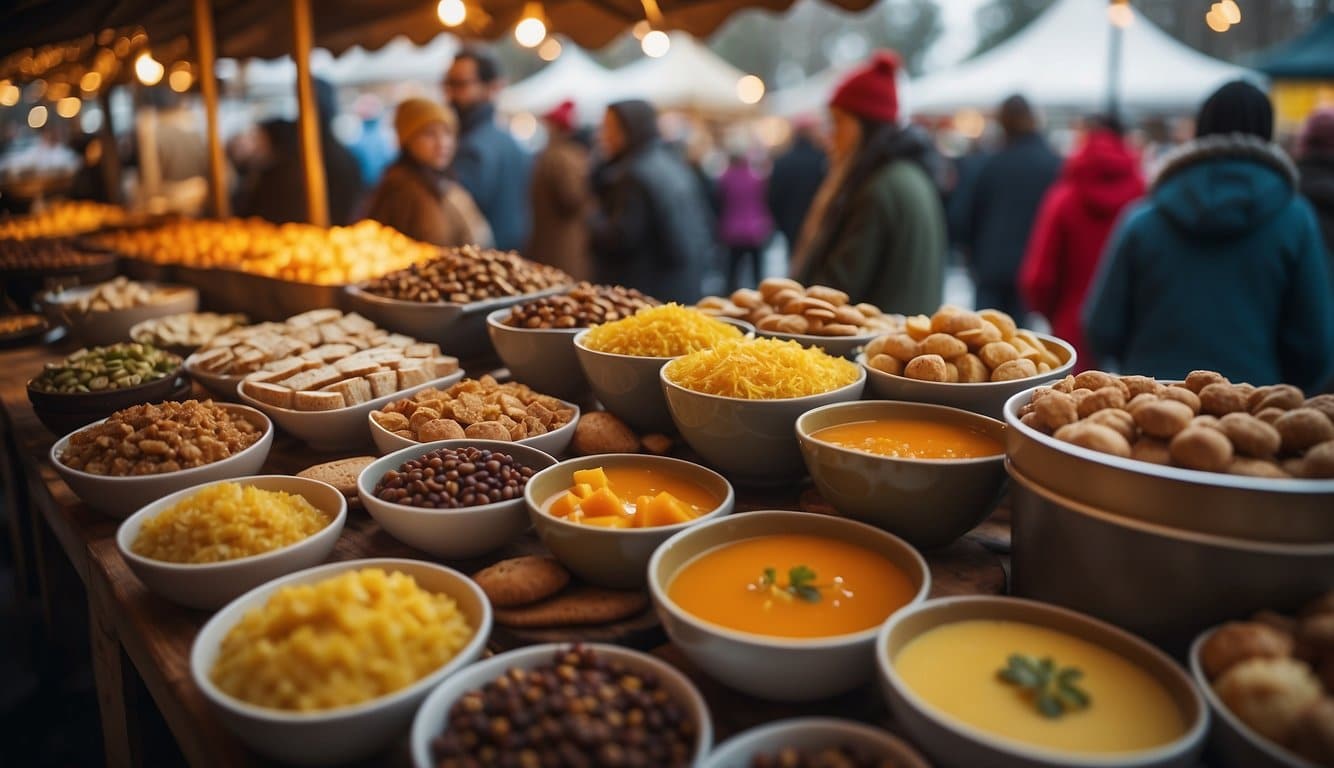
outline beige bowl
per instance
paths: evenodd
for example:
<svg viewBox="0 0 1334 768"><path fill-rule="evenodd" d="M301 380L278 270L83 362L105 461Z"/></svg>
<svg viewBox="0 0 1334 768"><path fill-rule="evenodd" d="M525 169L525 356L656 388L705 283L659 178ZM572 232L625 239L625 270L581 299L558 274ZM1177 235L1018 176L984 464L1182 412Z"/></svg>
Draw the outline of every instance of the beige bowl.
<svg viewBox="0 0 1334 768"><path fill-rule="evenodd" d="M883 694L895 719L918 746L939 765L949 768L1142 768L1194 768L1209 725L1209 712L1198 690L1183 670L1164 653L1126 631L1083 615L1046 604L1012 598L987 596L937 599L899 611L880 630L875 642L875 656ZM1167 688L1188 726L1184 735L1164 746L1139 752L1101 755L1058 752L997 736L956 720L926 703L906 685L895 669L894 659L907 644L931 629L965 620L1008 620L1028 623L1064 632L1101 646L1138 665Z"/></svg>
<svg viewBox="0 0 1334 768"><path fill-rule="evenodd" d="M1003 494L1006 482L1003 450L1006 425L991 418L948 407L895 401L861 401L824 406L807 412L796 421L796 431L804 460L818 490L839 512L898 535L921 549L947 546L986 518ZM886 418L915 418L980 430L997 440L1003 451L992 456L968 459L915 459L888 457L836 446L811 436L814 432L836 425Z"/></svg>
<svg viewBox="0 0 1334 768"><path fill-rule="evenodd" d="M589 392L589 386L572 341L584 328L556 329L534 329L515 327L504 324L503 320L511 314L513 308L502 308L487 314L487 331L497 354L516 380L524 383L536 390L567 400L580 400Z"/></svg>
<svg viewBox="0 0 1334 768"><path fill-rule="evenodd" d="M515 442L522 445L526 445L555 456L564 454L572 439L580 414L579 406L563 400L565 406L574 410L574 415L568 423L555 430L537 436L525 438ZM386 429L377 422L373 411L367 415L370 434L380 456L405 448L420 444L420 441L405 438Z"/></svg>
<svg viewBox="0 0 1334 768"><path fill-rule="evenodd" d="M849 747L900 768L928 768L928 763L916 750L900 739L881 729L859 722L826 717L805 717L783 720L750 729L729 739L711 753L702 768L751 768L756 757L762 755L777 755L782 749L791 748L816 751L829 748Z"/></svg>
<svg viewBox="0 0 1334 768"><path fill-rule="evenodd" d="M878 331L852 336L823 336L808 334L785 333L774 331L768 331L756 328L756 336L795 341L806 347L818 347L823 349L827 354L838 357L851 357L859 349L880 336L884 335L884 331Z"/></svg>
<svg viewBox="0 0 1334 768"><path fill-rule="evenodd" d="M198 382L212 395L217 399L232 402L240 402L239 385L247 374L228 375L215 373L204 370L197 365L197 353L193 353L184 360L184 368L191 378Z"/></svg>
<svg viewBox="0 0 1334 768"><path fill-rule="evenodd" d="M524 495L531 521L544 544L566 567L590 583L613 588L638 589L644 587L648 561L657 547L680 531L704 521L730 514L734 510L735 497L732 487L722 476L697 464L667 457L631 454L609 454L585 457L562 462L535 475L526 486ZM610 529L577 524L556 518L542 511L547 502L573 485L573 472L597 467L622 467L659 468L674 472L707 489L721 500L717 507L692 521L670 526L628 529Z"/></svg>
<svg viewBox="0 0 1334 768"><path fill-rule="evenodd" d="M867 379L863 368L855 382L831 391L804 397L773 400L750 400L705 394L684 388L668 379L664 370L660 372L661 384L676 427L692 449L738 484L756 486L792 484L800 480L803 470L803 461L793 424L805 412L822 406L858 400Z"/></svg>
<svg viewBox="0 0 1334 768"><path fill-rule="evenodd" d="M774 534L806 534L833 538L873 550L901 569L917 589L909 605L923 601L930 590L930 573L922 556L904 541L878 529L843 518L793 511L767 511L738 514L688 527L657 548L648 565L648 585L658 614L671 641L695 664L722 683L757 698L778 701L811 701L846 692L873 679L875 666L873 647L878 626L855 633L822 638L783 638L733 630L692 616L668 597L668 589L676 574L693 559L708 551L739 540Z"/></svg>
<svg viewBox="0 0 1334 768"><path fill-rule="evenodd" d="M71 335L85 345L98 346L131 341L131 328L144 321L170 315L197 311L199 304L199 291L188 286L145 283L146 287L162 292L160 299L154 303L122 309L80 311L77 302L88 296L100 286L95 285L75 287L49 294L43 299L69 328Z"/></svg>
<svg viewBox="0 0 1334 768"><path fill-rule="evenodd" d="M595 397L607 410L625 421L640 432L672 432L673 424L659 380L661 368L673 357L643 357L595 351L582 344L589 329L584 329L573 338L577 359Z"/></svg>
<svg viewBox="0 0 1334 768"><path fill-rule="evenodd" d="M959 408L1000 420L1007 400L1016 393L1049 382L1061 379L1073 371L1076 361L1076 352L1070 344L1051 335L1035 334L1062 362L1061 366L1047 373L1016 381L969 383L929 382L891 374L870 367L864 354L858 356L857 360L868 373L868 388L875 397L882 399L929 403Z"/></svg>

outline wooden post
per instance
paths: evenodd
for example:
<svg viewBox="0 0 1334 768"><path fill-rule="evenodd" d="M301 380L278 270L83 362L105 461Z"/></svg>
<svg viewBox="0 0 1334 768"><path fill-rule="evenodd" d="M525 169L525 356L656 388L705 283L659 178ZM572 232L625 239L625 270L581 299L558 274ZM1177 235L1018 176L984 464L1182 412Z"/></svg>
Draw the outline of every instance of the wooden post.
<svg viewBox="0 0 1334 768"><path fill-rule="evenodd" d="M97 100L102 112L103 117L99 131L99 140L102 146L101 170L108 198L107 202L120 205L123 201L122 178L118 144L114 130L110 98L112 85L108 84L97 94Z"/></svg>
<svg viewBox="0 0 1334 768"><path fill-rule="evenodd" d="M214 215L219 218L230 217L230 201L227 191L226 169L220 132L218 87L215 73L216 49L211 0L194 0L195 45L198 56L198 77L206 113L210 187Z"/></svg>
<svg viewBox="0 0 1334 768"><path fill-rule="evenodd" d="M319 118L310 67L310 59L313 46L313 33L310 0L292 0L293 26L294 41L292 54L297 68L297 91L299 110L299 128L304 169L308 219L310 223L319 226L329 226L327 190L320 135Z"/></svg>

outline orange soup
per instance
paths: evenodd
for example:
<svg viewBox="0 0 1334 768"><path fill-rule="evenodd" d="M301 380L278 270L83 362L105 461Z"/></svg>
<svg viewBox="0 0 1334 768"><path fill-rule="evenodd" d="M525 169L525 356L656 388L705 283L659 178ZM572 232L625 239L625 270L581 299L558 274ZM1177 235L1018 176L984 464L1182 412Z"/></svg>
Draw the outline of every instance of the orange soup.
<svg viewBox="0 0 1334 768"><path fill-rule="evenodd" d="M543 507L548 514L574 523L612 528L636 528L665 526L688 522L715 509L723 501L706 489L674 473L654 469L627 467L596 468L573 472L573 487L552 497Z"/></svg>
<svg viewBox="0 0 1334 768"><path fill-rule="evenodd" d="M732 629L758 634L794 638L825 637L859 632L879 625L913 598L916 591L907 574L882 556L866 548L836 539L800 534L778 534L742 540L707 551L685 565L670 584L667 595L683 609L701 619Z"/></svg>
<svg viewBox="0 0 1334 768"><path fill-rule="evenodd" d="M811 436L815 439L841 447L889 457L919 459L958 459L988 457L1004 453L1004 446L1000 441L977 429L922 419L879 419L832 426L814 432Z"/></svg>

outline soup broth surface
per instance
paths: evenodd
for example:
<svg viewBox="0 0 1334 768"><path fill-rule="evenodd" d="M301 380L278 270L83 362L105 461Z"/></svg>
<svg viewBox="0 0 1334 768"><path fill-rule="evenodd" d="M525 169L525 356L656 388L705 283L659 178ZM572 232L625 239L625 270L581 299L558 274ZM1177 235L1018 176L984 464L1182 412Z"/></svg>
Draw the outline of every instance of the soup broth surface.
<svg viewBox="0 0 1334 768"><path fill-rule="evenodd" d="M1004 446L1000 441L977 429L922 419L877 419L830 426L812 433L814 439L842 447L895 458L930 459L961 459L994 456L1004 453Z"/></svg>

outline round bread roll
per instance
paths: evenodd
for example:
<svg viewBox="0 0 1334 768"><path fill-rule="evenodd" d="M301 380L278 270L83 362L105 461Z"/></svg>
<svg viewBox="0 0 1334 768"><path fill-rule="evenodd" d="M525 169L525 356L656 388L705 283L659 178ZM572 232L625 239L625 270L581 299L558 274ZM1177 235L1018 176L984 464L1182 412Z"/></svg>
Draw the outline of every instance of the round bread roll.
<svg viewBox="0 0 1334 768"><path fill-rule="evenodd" d="M1320 683L1306 664L1290 658L1255 658L1240 663L1230 669L1215 682L1215 692L1233 714L1262 736L1280 745L1288 743L1300 716L1321 698L1322 693Z"/></svg>
<svg viewBox="0 0 1334 768"><path fill-rule="evenodd" d="M904 373L906 377L925 381L946 382L948 378L948 372L946 368L945 361L940 355L926 354L914 358L905 366Z"/></svg>
<svg viewBox="0 0 1334 768"><path fill-rule="evenodd" d="M1201 646L1199 657L1202 668L1208 680L1215 680L1238 663L1257 658L1285 658L1291 656L1294 648L1294 637L1270 626L1255 621L1226 623L1213 632Z"/></svg>

